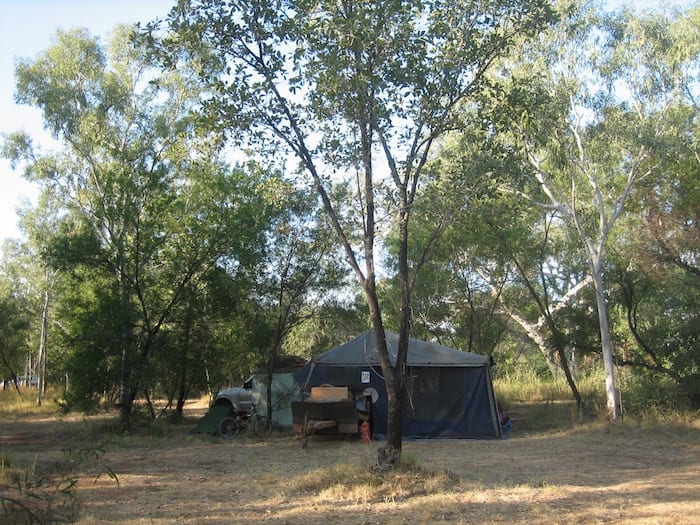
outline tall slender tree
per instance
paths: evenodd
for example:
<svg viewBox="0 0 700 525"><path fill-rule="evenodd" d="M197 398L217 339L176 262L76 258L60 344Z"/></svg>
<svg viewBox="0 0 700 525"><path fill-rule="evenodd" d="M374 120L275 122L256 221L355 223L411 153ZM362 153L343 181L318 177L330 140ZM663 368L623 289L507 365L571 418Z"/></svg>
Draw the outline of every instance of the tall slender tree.
<svg viewBox="0 0 700 525"><path fill-rule="evenodd" d="M254 141L258 150L282 145L295 156L314 185L352 269L364 292L386 382L389 411L386 446L379 450L379 463L393 465L399 460L401 449L401 417L415 276L432 245L426 243L418 260L409 260L409 224L413 205L420 197L421 181L434 144L447 132L459 124L459 108L482 88L485 71L523 35L536 35L552 17L549 2L539 0L507 1L463 1L421 0L380 2L283 0L180 1L172 11L168 20L170 33L162 40L165 58L174 66L183 47L200 60L199 71L218 93L208 100L207 109L211 118L234 135ZM396 266L386 270L397 275L400 286L399 339L396 362L390 360L377 284L380 267L381 234L393 223L399 238ZM341 201L333 186L341 179L348 183ZM154 44L155 27L150 27L144 36Z"/></svg>

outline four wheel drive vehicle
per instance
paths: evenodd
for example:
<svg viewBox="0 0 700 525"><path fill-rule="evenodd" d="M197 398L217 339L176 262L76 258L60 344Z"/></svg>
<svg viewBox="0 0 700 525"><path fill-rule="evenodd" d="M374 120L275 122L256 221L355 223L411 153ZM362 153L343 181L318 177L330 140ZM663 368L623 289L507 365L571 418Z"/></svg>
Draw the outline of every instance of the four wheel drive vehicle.
<svg viewBox="0 0 700 525"><path fill-rule="evenodd" d="M241 430L246 430L251 423L256 436L263 438L271 435L272 425L268 418L257 413L253 398L252 383L254 378L250 377L241 387L234 387L223 390L218 393L212 407L229 407L228 413L218 422L218 433L223 437L229 439L235 438Z"/></svg>
<svg viewBox="0 0 700 525"><path fill-rule="evenodd" d="M248 388L242 387L234 387L223 390L218 393L215 400L214 405L230 405L234 414L242 414L250 411L253 406L252 389Z"/></svg>

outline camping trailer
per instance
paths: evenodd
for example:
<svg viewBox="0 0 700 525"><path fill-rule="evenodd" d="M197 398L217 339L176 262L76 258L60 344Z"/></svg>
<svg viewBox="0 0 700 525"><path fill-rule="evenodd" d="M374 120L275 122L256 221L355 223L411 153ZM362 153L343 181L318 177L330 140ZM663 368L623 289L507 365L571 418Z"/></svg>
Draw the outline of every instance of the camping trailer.
<svg viewBox="0 0 700 525"><path fill-rule="evenodd" d="M491 377L489 358L410 337L407 360L408 382L403 406L402 435L408 438L501 438L502 434ZM355 397L366 396L370 406L370 426L374 438L383 438L387 431L387 398L374 331L369 330L355 339L314 357L295 376L302 394L310 392L311 387L324 385L347 386ZM395 365L398 346L398 333L385 332L391 361Z"/></svg>

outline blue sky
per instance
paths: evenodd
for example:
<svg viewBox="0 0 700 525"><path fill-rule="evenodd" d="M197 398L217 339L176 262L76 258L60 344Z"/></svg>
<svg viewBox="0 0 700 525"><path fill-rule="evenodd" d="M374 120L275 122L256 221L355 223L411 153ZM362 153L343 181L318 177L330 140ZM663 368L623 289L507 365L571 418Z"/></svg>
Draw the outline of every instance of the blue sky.
<svg viewBox="0 0 700 525"><path fill-rule="evenodd" d="M145 22L166 15L176 0L0 0L0 135L20 130L26 131L43 143L49 138L43 129L38 109L14 104L13 96L15 84L14 70L16 58L32 58L51 45L53 36L58 29L71 29L77 27L86 27L94 35L105 36L119 23ZM19 237L16 209L23 199L33 200L37 190L11 170L8 161L0 158L0 242L9 237Z"/></svg>
<svg viewBox="0 0 700 525"><path fill-rule="evenodd" d="M14 104L13 97L15 81L14 76L14 67L17 57L31 58L50 46L56 29L68 29L85 26L93 35L106 36L115 25L122 23L144 22L166 15L176 0L0 0L0 135L23 129L38 141L46 142L49 137L43 132L39 110ZM25 198L32 201L36 192L34 188L9 168L9 162L0 158L0 242L9 237L19 237L16 209ZM634 0L633 4L637 9L659 6L665 2L657 0ZM671 5L689 5L691 0L672 0ZM609 6L615 7L626 3L620 0L608 0Z"/></svg>

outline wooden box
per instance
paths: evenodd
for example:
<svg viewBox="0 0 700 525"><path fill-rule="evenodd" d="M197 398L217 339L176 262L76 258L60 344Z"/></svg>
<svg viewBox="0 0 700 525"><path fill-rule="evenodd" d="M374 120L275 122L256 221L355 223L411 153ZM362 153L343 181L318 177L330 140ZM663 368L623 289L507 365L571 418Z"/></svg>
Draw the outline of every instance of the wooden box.
<svg viewBox="0 0 700 525"><path fill-rule="evenodd" d="M331 402L351 400L353 399L349 387L322 386L312 387L308 401L313 402Z"/></svg>

